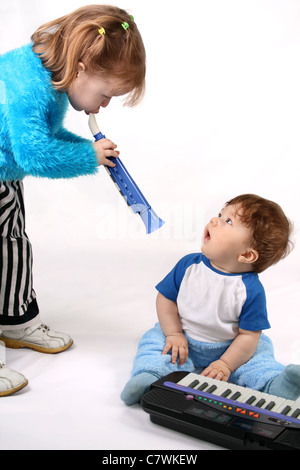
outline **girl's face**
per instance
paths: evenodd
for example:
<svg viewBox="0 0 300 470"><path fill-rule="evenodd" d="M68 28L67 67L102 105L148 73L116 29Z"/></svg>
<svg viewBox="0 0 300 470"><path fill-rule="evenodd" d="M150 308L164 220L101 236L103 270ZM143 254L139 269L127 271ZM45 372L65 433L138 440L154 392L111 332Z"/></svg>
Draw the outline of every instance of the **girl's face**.
<svg viewBox="0 0 300 470"><path fill-rule="evenodd" d="M132 90L122 89L116 79L108 79L106 80L96 75L91 75L86 72L86 69L83 63L79 63L77 75L75 79L67 91L68 98L73 108L78 111L84 110L86 114L93 113L95 114L99 112L100 107L107 107L112 97L125 95L127 93Z"/></svg>

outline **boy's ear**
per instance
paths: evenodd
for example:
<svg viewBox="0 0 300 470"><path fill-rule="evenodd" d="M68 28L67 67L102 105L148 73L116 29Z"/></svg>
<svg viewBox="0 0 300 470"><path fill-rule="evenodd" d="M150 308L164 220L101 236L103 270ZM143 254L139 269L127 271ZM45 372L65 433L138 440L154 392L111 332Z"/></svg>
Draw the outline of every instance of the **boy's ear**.
<svg viewBox="0 0 300 470"><path fill-rule="evenodd" d="M259 253L254 249L250 248L245 252L239 255L238 260L239 262L244 263L253 264L259 257Z"/></svg>

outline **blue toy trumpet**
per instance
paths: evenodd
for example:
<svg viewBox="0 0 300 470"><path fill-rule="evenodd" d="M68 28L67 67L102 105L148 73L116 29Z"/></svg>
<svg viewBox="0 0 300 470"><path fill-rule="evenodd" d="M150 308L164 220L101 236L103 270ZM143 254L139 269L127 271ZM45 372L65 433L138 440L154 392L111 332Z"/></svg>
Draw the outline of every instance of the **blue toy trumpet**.
<svg viewBox="0 0 300 470"><path fill-rule="evenodd" d="M139 214L146 228L146 233L149 234L160 228L164 223L164 221L158 217L147 201L119 158L110 157L111 161L117 166L113 167L104 166L106 169L122 195L126 202L135 214ZM106 137L99 130L96 120L95 115L90 113L89 116L89 127L96 141Z"/></svg>

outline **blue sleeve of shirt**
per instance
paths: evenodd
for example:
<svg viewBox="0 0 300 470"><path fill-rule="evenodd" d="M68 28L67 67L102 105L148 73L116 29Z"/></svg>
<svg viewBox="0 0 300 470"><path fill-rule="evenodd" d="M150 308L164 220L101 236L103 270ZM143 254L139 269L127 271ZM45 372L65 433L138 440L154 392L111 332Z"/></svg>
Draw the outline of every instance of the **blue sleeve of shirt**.
<svg viewBox="0 0 300 470"><path fill-rule="evenodd" d="M243 281L245 285L247 294L246 300L243 306L242 311L240 316L239 327L245 330L254 331L259 331L270 328L270 324L268 320L265 291L257 275L257 274L252 273L243 276Z"/></svg>
<svg viewBox="0 0 300 470"><path fill-rule="evenodd" d="M170 300L176 302L180 286L183 278L185 274L187 268L192 264L199 264L202 260L202 253L197 253L195 254L191 254L184 256L161 282L156 285L156 289L165 297Z"/></svg>

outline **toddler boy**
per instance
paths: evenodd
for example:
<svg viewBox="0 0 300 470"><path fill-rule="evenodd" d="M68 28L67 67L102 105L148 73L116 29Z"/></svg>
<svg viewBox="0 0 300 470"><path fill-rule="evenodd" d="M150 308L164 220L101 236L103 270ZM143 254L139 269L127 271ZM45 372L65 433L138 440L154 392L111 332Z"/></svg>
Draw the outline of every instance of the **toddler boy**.
<svg viewBox="0 0 300 470"><path fill-rule="evenodd" d="M267 313L265 292L257 274L286 257L290 250L291 224L280 207L273 202L252 194L245 194L228 201L217 217L212 218L205 228L201 253L187 255L179 261L170 273L156 286L158 293L156 305L159 323L142 337L138 347L131 378L120 396L128 405L137 403L153 382L175 370L193 371L200 367L203 375L225 381L229 381L243 386L295 400L300 394L300 366L291 365L286 368L275 360L271 340L263 334L262 330L270 328Z"/></svg>

